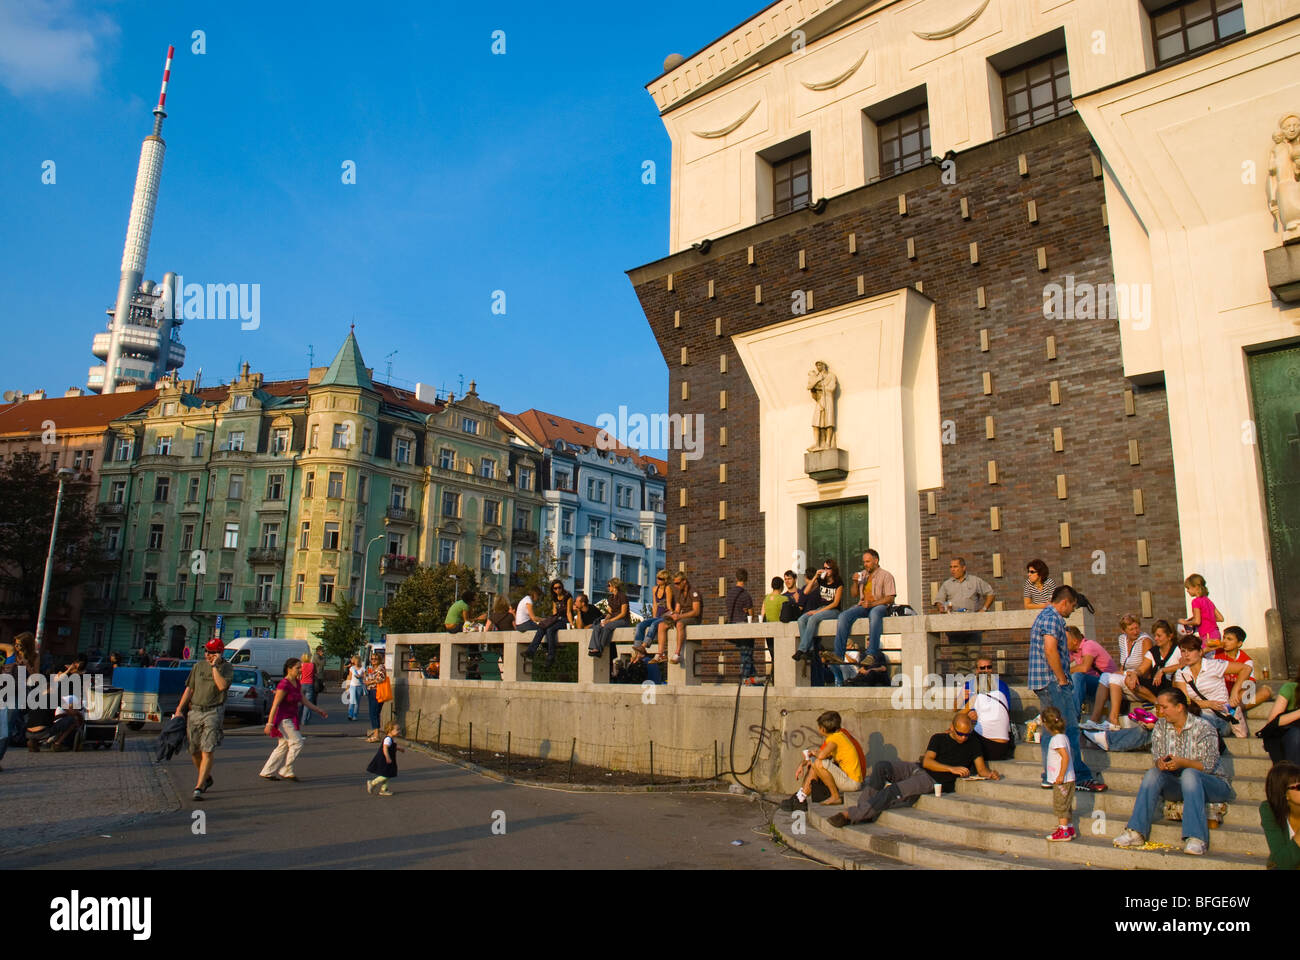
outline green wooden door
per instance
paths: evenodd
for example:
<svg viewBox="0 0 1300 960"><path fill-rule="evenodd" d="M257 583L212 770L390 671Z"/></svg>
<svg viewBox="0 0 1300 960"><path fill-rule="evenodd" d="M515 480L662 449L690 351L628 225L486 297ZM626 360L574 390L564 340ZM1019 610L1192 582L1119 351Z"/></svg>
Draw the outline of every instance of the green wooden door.
<svg viewBox="0 0 1300 960"><path fill-rule="evenodd" d="M1300 347L1292 347L1249 356L1249 365L1258 444L1263 475L1273 577L1282 624L1290 671L1300 662L1300 577L1295 575L1300 566Z"/></svg>
<svg viewBox="0 0 1300 960"><path fill-rule="evenodd" d="M827 557L835 558L845 579L861 568L861 554L869 546L868 531L868 501L862 500L811 505L806 508L806 537L808 565L816 567Z"/></svg>

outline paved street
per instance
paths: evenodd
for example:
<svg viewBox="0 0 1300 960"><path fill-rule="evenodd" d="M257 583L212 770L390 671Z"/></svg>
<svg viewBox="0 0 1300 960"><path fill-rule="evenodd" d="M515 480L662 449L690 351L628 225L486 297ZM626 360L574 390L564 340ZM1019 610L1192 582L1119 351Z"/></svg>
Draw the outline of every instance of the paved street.
<svg viewBox="0 0 1300 960"><path fill-rule="evenodd" d="M741 798L698 794L593 794L501 784L411 750L401 753L393 798L372 797L364 791L365 769L375 748L359 739L363 723L343 721L336 694L323 697L332 719L307 726L308 742L297 764L301 783L262 781L256 776L272 745L259 729L231 723L214 772L215 784L204 801L192 803L193 767L183 755L151 771L142 748L154 740L149 729L132 737L126 753L39 754L10 751L0 781L10 798L20 797L23 821L0 828L0 847L27 847L6 858L8 868L112 869L302 867L355 868L729 868L826 869L778 847L752 830L764 824L758 804ZM206 815L206 834L194 834L192 815L198 809ZM491 832L497 810L504 814L505 835ZM146 790L147 778L160 778Z"/></svg>

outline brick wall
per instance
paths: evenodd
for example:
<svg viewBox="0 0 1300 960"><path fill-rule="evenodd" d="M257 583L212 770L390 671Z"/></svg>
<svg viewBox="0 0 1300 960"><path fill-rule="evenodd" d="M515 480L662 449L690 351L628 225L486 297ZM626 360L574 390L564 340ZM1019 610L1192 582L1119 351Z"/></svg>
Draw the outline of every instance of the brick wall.
<svg viewBox="0 0 1300 960"><path fill-rule="evenodd" d="M947 578L949 557L964 554L971 570L991 582L1010 610L1020 606L1026 561L1044 559L1059 583L1064 572L1095 603L1101 637L1112 642L1122 613L1141 613L1142 594L1149 591L1153 618L1183 616L1182 563L1165 395L1161 384L1138 388L1123 376L1119 322L1112 319L1044 319L1042 290L1047 283L1109 283L1113 281L1097 150L1078 117L1070 116L956 156L956 183L942 184L940 168L929 166L836 197L820 216L806 210L717 239L707 255L690 250L629 272L668 367L670 412L705 417L703 456L682 470L679 451L670 451L667 500L669 567L683 561L706 600L706 618L713 622L722 611L717 579L745 565L756 599L776 572L764 568L763 521L758 509L758 401L729 337L791 318L791 291L812 291L815 312L919 283L936 305L941 417L953 442L942 445L944 487L919 495L924 558L934 537L938 555L923 562L924 597L904 599L918 607L929 602L929 583ZM1138 540L1146 540L1146 565L1139 566ZM1143 514L1135 513L1134 489L1142 490ZM997 484L989 484L988 461L996 461ZM1000 530L991 530L992 507L999 508ZM1068 523L1069 547L1061 546L1061 523ZM993 554L1001 556L1002 577L994 577ZM993 417L994 439L986 439L986 417ZM899 194L906 196L907 215L899 215ZM1061 430L1061 451L1054 449L1053 430ZM719 539L726 537L726 559L719 559ZM978 243L978 264L971 263L971 243ZM1054 337L1055 359L1048 359L1048 337ZM726 389L726 410L719 410L719 391ZM726 500L726 520L719 520L719 500ZM678 544L681 523L687 527L686 544ZM1133 439L1140 463L1129 463ZM1068 496L1057 498L1061 474Z"/></svg>

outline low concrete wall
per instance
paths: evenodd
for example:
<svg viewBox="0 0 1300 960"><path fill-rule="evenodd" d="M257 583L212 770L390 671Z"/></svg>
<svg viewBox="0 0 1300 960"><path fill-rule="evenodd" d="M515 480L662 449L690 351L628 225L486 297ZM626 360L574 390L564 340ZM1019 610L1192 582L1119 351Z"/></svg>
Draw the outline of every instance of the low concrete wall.
<svg viewBox="0 0 1300 960"><path fill-rule="evenodd" d="M654 773L693 778L753 768L741 781L764 791L792 791L792 777L803 749L821 746L815 720L825 709L839 710L845 728L861 742L870 764L883 759L917 760L932 734L945 729L951 715L951 699L930 698L930 708L895 708L896 688L742 688L737 710L736 687L486 682L430 679L398 672L394 695L408 736L415 736L418 717L420 739L433 740L442 717L442 743L465 746L468 727L472 722L475 748L504 752L505 734L510 731L512 753L567 760L576 739L576 762L648 773L650 742L654 742Z"/></svg>

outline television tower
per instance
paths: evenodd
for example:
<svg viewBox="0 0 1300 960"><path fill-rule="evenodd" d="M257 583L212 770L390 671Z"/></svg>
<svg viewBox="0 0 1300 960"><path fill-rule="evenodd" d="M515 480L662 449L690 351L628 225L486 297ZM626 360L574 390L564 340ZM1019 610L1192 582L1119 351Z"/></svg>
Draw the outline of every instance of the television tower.
<svg viewBox="0 0 1300 960"><path fill-rule="evenodd" d="M184 320L173 307L181 302L181 291L176 289L177 275L167 272L160 287L143 280L165 149L161 133L174 46L168 47L158 105L154 109L154 131L143 140L124 247L118 291L107 330L94 336L92 354L106 363L90 367L87 386L91 392L113 393L121 384L132 383L147 387L184 364L185 352L177 330Z"/></svg>

